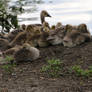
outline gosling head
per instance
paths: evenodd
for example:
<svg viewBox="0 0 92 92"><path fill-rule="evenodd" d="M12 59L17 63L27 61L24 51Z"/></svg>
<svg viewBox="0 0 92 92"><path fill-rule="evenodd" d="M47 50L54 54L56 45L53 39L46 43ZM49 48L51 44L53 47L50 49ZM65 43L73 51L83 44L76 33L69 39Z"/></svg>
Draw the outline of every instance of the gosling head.
<svg viewBox="0 0 92 92"><path fill-rule="evenodd" d="M23 48L28 49L32 46L31 45L27 43L24 43L23 46Z"/></svg>
<svg viewBox="0 0 92 92"><path fill-rule="evenodd" d="M77 26L73 26L69 24L68 23L65 27L66 33L67 34L72 32L73 31L77 30Z"/></svg>
<svg viewBox="0 0 92 92"><path fill-rule="evenodd" d="M25 30L26 29L26 25L24 24L23 23L20 27L21 30Z"/></svg>
<svg viewBox="0 0 92 92"><path fill-rule="evenodd" d="M51 31L54 31L55 29L55 25L52 25L51 27Z"/></svg>
<svg viewBox="0 0 92 92"><path fill-rule="evenodd" d="M41 30L43 32L44 31L45 32L49 32L50 31L50 27L48 22L43 22Z"/></svg>
<svg viewBox="0 0 92 92"><path fill-rule="evenodd" d="M89 33L88 28L87 30L87 25L85 24L80 24L78 27L78 31L82 33Z"/></svg>
<svg viewBox="0 0 92 92"><path fill-rule="evenodd" d="M56 27L56 29L62 27L62 23L60 22L59 21L56 25L55 29Z"/></svg>
<svg viewBox="0 0 92 92"><path fill-rule="evenodd" d="M26 28L26 30L25 30L27 34L34 34L34 27L32 25L28 25Z"/></svg>
<svg viewBox="0 0 92 92"><path fill-rule="evenodd" d="M44 21L42 25L44 29L45 26L46 27L50 28L49 23L45 21L45 23Z"/></svg>
<svg viewBox="0 0 92 92"><path fill-rule="evenodd" d="M65 28L65 29L67 32L71 32L73 27L71 26L73 25L67 24Z"/></svg>
<svg viewBox="0 0 92 92"><path fill-rule="evenodd" d="M79 30L71 30L73 31L69 33L64 37L63 41L63 45L67 47L73 47L77 45L79 45L83 43L88 39L90 39L89 35L87 34L81 33L77 31Z"/></svg>
<svg viewBox="0 0 92 92"><path fill-rule="evenodd" d="M55 45L62 44L63 40L63 38L65 35L65 29L59 28L57 29L53 30L55 31L51 31L50 30L49 35L47 39L47 41L51 43L53 45Z"/></svg>

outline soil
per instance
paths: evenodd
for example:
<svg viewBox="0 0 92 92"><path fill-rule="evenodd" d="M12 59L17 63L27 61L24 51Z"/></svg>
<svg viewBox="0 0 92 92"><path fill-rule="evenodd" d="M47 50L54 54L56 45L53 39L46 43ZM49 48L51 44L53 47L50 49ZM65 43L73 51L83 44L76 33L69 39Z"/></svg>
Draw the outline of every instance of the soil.
<svg viewBox="0 0 92 92"><path fill-rule="evenodd" d="M39 48L41 55L39 59L35 61L31 62L24 62L16 66L11 74L7 73L2 67L2 65L0 65L0 92L92 92L92 77L85 78L80 76L81 77L76 76L75 74L71 74L67 73L67 70L71 67L75 65L79 65L84 69L88 69L89 66L92 66L92 40L91 42L87 42L78 46L72 48L68 48L61 45L55 46L50 46L46 48ZM41 72L40 69L43 67L41 66L47 65L47 60L50 59L54 59L52 58L56 59L60 59L63 63L63 71L60 77L54 78L51 77L46 74Z"/></svg>

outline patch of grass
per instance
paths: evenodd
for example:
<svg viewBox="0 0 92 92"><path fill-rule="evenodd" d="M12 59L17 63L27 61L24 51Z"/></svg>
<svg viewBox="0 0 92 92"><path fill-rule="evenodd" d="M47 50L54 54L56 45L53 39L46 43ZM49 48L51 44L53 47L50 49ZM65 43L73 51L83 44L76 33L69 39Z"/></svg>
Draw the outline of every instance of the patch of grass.
<svg viewBox="0 0 92 92"><path fill-rule="evenodd" d="M88 68L90 69L85 69L85 70L80 67L82 66L76 65L71 68L71 73L73 73L78 76L87 77L88 77L92 76L92 66L90 67Z"/></svg>
<svg viewBox="0 0 92 92"><path fill-rule="evenodd" d="M15 59L11 56L6 56L4 60L5 61L6 61L10 62L14 60Z"/></svg>
<svg viewBox="0 0 92 92"><path fill-rule="evenodd" d="M12 73L14 69L14 67L17 65L13 63L12 65L11 62L12 61L14 60L12 56L6 56L4 60L4 61L9 63L10 64L3 65L2 68L8 73Z"/></svg>
<svg viewBox="0 0 92 92"><path fill-rule="evenodd" d="M5 71L6 72L10 74L13 72L14 68L16 65L15 64L11 65L12 64L6 64L8 65L3 65L2 67Z"/></svg>
<svg viewBox="0 0 92 92"><path fill-rule="evenodd" d="M52 59L47 61L48 65L44 66L41 68L41 72L45 72L46 73L50 75L48 76L55 77L59 77L59 73L62 69L61 64L63 63L58 59L54 60L56 59Z"/></svg>

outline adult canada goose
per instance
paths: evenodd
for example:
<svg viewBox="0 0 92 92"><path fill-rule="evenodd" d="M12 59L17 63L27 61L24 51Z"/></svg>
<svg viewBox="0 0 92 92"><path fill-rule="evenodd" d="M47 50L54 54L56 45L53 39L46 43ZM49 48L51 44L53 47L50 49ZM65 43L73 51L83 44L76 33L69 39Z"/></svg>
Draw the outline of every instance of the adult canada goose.
<svg viewBox="0 0 92 92"><path fill-rule="evenodd" d="M40 15L41 23L42 24L30 24L26 26L26 28L26 32L28 28L27 27L30 27L30 25L39 29L39 27L42 27L42 25L45 21L45 17L51 17L49 13L45 10L42 10ZM33 29L33 31L34 31L34 30Z"/></svg>
<svg viewBox="0 0 92 92"><path fill-rule="evenodd" d="M14 30L11 32L5 35L4 34L4 38L9 40L10 43L18 34L19 33L24 31L25 29L27 31L30 27L30 25L34 27L34 29L38 29L38 31L40 26L41 28L44 21L45 23L45 17L51 17L49 13L45 10L41 11L40 17L41 21L41 24L31 24L27 25L23 24L20 26L20 29ZM33 29L33 31L34 31L34 30Z"/></svg>

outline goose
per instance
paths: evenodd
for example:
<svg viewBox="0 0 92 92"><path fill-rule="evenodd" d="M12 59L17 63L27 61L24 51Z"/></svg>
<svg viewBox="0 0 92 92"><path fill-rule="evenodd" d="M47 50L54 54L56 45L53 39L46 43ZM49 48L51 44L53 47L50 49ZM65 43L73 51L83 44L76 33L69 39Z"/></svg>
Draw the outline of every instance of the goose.
<svg viewBox="0 0 92 92"><path fill-rule="evenodd" d="M65 35L65 28L63 27L64 28L61 27L54 30L55 31L50 31L49 33L49 37L48 35L47 40L50 44L55 45L62 44L63 43L63 39Z"/></svg>
<svg viewBox="0 0 92 92"><path fill-rule="evenodd" d="M62 28L63 26L61 22L57 22L57 24L56 25L52 25L51 28L52 32L53 31L59 28Z"/></svg>
<svg viewBox="0 0 92 92"><path fill-rule="evenodd" d="M52 25L51 27L51 31L54 31L55 29L55 25Z"/></svg>
<svg viewBox="0 0 92 92"><path fill-rule="evenodd" d="M46 32L49 32L50 31L50 27L48 22L44 21L46 22L43 22L42 26L42 30Z"/></svg>
<svg viewBox="0 0 92 92"><path fill-rule="evenodd" d="M7 39L10 43L18 34L19 33L23 32L24 31L20 29L16 29L12 31L7 34L4 35L4 39Z"/></svg>
<svg viewBox="0 0 92 92"><path fill-rule="evenodd" d="M16 53L15 51L14 57L14 61L15 59L16 63L20 63L24 61L33 61L39 58L40 54L40 51L36 48L29 45L31 44L25 43L24 43L21 49L19 49Z"/></svg>
<svg viewBox="0 0 92 92"><path fill-rule="evenodd" d="M46 10L42 10L40 15L41 23L42 25L43 23L44 21L45 23L45 17L51 17L51 16Z"/></svg>
<svg viewBox="0 0 92 92"><path fill-rule="evenodd" d="M73 30L77 30L77 26L68 24L65 26L66 34L72 32Z"/></svg>
<svg viewBox="0 0 92 92"><path fill-rule="evenodd" d="M49 13L45 10L42 10L40 15L41 23L42 24L32 24L26 25L24 24L20 25L20 28L12 31L7 34L4 35L4 38L9 40L10 43L18 34L18 33L22 32L26 30L26 32L29 27L30 29L30 25L34 27L36 27L34 28L39 30L39 27L41 27L43 23L44 21L45 23L45 17L51 17ZM33 31L34 31L34 30L33 29Z"/></svg>
<svg viewBox="0 0 92 92"><path fill-rule="evenodd" d="M11 41L11 43L9 44L11 47L16 45L21 45L24 44L25 42L30 43L30 44L35 47L35 46L42 46L41 44L42 44L42 41L44 44L44 46L47 45L48 43L47 43L46 39L48 35L48 31L49 31L49 25L47 25L49 23L45 22L46 23L46 25L43 23L42 27L43 26L43 28L40 28L39 30L38 29L36 29L31 25L29 27L27 27L27 31L25 31L18 34L14 39L15 40ZM43 31L45 29L45 31ZM47 31L45 32L45 31ZM38 45L38 44L40 44ZM34 30L34 31L33 31ZM41 31L42 31L42 32Z"/></svg>
<svg viewBox="0 0 92 92"><path fill-rule="evenodd" d="M9 46L9 41L6 39L0 38L0 51L3 51L9 48L9 47L8 44Z"/></svg>
<svg viewBox="0 0 92 92"><path fill-rule="evenodd" d="M74 30L74 29L70 31L72 32L68 32L64 38L63 41L63 45L67 47L73 47L81 44L87 41L90 41L91 37L91 35L87 28L86 24L81 24L76 27L78 28Z"/></svg>
<svg viewBox="0 0 92 92"><path fill-rule="evenodd" d="M32 33L33 28L34 27L30 25L30 29L26 32L26 31L21 32L10 42L9 46L14 47L16 45L20 45L24 44L27 40L27 39L31 37L34 33Z"/></svg>
<svg viewBox="0 0 92 92"><path fill-rule="evenodd" d="M87 29L87 25L82 23L83 24L79 24L77 28L79 32L84 33L89 33L90 34L89 30Z"/></svg>
<svg viewBox="0 0 92 92"><path fill-rule="evenodd" d="M47 38L49 35L50 27L48 23L49 22L43 22L42 26L39 30L39 32L37 28L34 32L34 35L33 36L29 38L28 43L30 43L32 46L37 47L35 46L42 47L47 47L49 44L47 40Z"/></svg>
<svg viewBox="0 0 92 92"><path fill-rule="evenodd" d="M51 17L49 13L45 10L42 10L40 15L41 23L42 24L30 24L26 26L26 32L29 26L30 28L30 25L34 27L38 27L36 28L42 27L42 25L45 21L45 17ZM34 30L33 29L33 31L34 31Z"/></svg>
<svg viewBox="0 0 92 92"><path fill-rule="evenodd" d="M55 27L55 29L60 28L63 26L61 22L58 22Z"/></svg>
<svg viewBox="0 0 92 92"><path fill-rule="evenodd" d="M15 52L19 50L19 49L23 47L19 45L17 45L13 47L6 50L2 52L3 56L13 56Z"/></svg>

